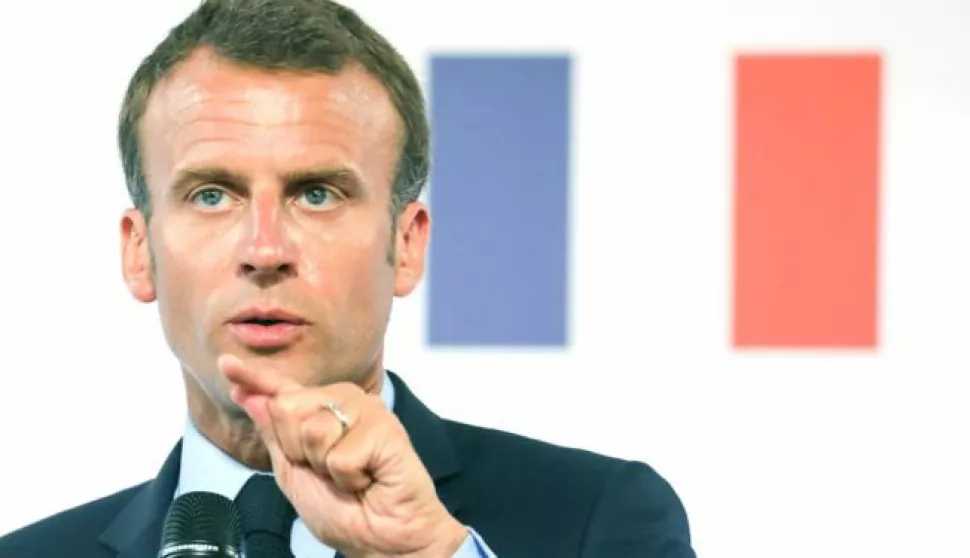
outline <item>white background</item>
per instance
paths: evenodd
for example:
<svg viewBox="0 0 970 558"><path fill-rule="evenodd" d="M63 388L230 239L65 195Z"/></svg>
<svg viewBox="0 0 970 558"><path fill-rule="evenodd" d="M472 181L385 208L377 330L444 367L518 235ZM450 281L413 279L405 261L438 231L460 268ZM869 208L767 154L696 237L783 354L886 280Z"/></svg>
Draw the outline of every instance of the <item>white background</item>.
<svg viewBox="0 0 970 558"><path fill-rule="evenodd" d="M428 350L424 342L424 290L397 305L389 338L388 366L400 373L432 408L445 416L648 462L672 482L687 506L699 555L710 558L819 558L970 556L970 459L966 450L970 418L966 316L970 313L970 4L957 0L713 2L557 1L360 0L349 3L396 44L424 77L428 52L572 52L575 58L569 350ZM182 429L185 413L178 367L162 338L155 307L134 303L120 280L118 219L127 202L115 145L117 114L124 88L137 63L196 3L189 0L12 2L0 7L0 258L0 307L4 309L0 465L0 533L152 477ZM732 60L737 51L861 51L885 55L878 351L740 353L730 347Z"/></svg>

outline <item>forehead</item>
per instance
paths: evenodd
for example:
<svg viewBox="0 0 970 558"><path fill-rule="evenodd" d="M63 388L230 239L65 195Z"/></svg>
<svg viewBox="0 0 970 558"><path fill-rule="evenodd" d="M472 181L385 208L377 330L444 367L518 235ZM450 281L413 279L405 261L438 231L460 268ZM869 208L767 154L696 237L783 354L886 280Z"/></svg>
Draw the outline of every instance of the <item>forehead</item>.
<svg viewBox="0 0 970 558"><path fill-rule="evenodd" d="M149 99L140 127L146 170L149 177L162 178L185 166L222 164L247 162L255 165L261 162L284 166L299 164L335 164L348 166L379 180L395 165L401 142L402 124L387 92L379 81L357 65L349 65L335 74L272 71L241 66L202 50L192 55L157 85Z"/></svg>

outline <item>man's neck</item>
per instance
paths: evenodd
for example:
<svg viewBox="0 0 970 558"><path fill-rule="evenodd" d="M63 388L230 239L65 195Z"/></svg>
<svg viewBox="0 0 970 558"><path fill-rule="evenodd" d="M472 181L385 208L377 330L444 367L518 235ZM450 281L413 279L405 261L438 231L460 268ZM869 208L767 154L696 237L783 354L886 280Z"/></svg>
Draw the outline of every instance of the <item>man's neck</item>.
<svg viewBox="0 0 970 558"><path fill-rule="evenodd" d="M193 375L183 370L189 416L198 431L213 444L235 460L253 469L263 471L271 471L272 467L270 457L254 423L245 412L225 397L225 402L215 401L199 384ZM381 367L358 383L366 392L377 395L381 393L385 376Z"/></svg>

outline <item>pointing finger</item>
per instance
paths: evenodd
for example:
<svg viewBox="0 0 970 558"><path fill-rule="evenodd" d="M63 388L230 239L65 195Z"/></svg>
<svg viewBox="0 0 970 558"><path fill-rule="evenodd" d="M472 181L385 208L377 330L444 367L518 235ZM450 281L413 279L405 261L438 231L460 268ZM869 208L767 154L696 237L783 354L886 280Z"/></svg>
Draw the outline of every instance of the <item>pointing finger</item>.
<svg viewBox="0 0 970 558"><path fill-rule="evenodd" d="M244 388L251 393L257 393L272 396L283 390L294 390L302 387L296 381L279 374L273 374L271 370L257 367L246 367L238 357L228 354L224 354L219 357L216 365L229 381Z"/></svg>

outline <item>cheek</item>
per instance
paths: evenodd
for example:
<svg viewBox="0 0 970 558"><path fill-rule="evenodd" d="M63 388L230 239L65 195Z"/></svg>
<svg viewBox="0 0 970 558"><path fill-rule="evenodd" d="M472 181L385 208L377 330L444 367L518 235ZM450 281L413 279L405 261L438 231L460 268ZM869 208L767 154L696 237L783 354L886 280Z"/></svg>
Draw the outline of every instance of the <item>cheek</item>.
<svg viewBox="0 0 970 558"><path fill-rule="evenodd" d="M239 220L224 219L196 220L175 216L160 226L161 246L165 253L170 256L170 261L175 262L184 267L198 269L214 268L216 266L232 260L236 247L244 232L242 224Z"/></svg>
<svg viewBox="0 0 970 558"><path fill-rule="evenodd" d="M364 296L374 296L374 291L384 285L391 269L386 262L386 243L366 242L351 243L343 242L329 242L322 240L314 243L312 248L303 250L303 263L300 274L304 282L325 300L340 302L343 298L352 304L359 305Z"/></svg>
<svg viewBox="0 0 970 558"><path fill-rule="evenodd" d="M160 308L169 307L169 317L183 323L189 320L205 318L194 314L206 311L212 298L216 297L220 285L225 285L225 271L231 268L233 261L233 252L229 230L217 235L202 228L190 229L169 226L166 234L161 235L156 257L157 282ZM178 234L171 232L178 230Z"/></svg>
<svg viewBox="0 0 970 558"><path fill-rule="evenodd" d="M329 300L357 292L374 294L374 287L382 288L393 269L387 264L387 254L391 247L390 225L373 216L356 219L349 219L339 227L312 225L300 228L291 238L294 245L299 247L301 260L300 273L303 280L314 287Z"/></svg>
<svg viewBox="0 0 970 558"><path fill-rule="evenodd" d="M379 323L385 322L393 292L393 269L387 262L389 235L374 235L367 238L357 235L352 243L347 235L329 242L326 238L320 238L311 245L304 245L304 263L301 275L308 289L307 294L317 300L308 302L310 307L318 307L321 311L319 318L338 331L342 331L341 337L351 337L362 341L369 338L368 332L377 331Z"/></svg>

